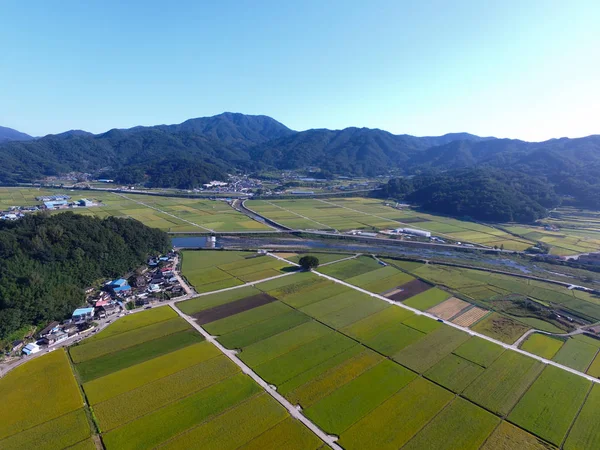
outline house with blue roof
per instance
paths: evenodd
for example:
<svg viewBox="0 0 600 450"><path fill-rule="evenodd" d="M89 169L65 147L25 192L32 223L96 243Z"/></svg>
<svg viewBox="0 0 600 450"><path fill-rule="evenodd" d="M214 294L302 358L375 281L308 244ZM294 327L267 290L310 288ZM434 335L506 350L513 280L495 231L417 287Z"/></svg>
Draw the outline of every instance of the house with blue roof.
<svg viewBox="0 0 600 450"><path fill-rule="evenodd" d="M72 315L72 320L77 323L86 321L94 319L93 318L94 312L94 308L92 307L87 307L83 308L79 308L74 311Z"/></svg>

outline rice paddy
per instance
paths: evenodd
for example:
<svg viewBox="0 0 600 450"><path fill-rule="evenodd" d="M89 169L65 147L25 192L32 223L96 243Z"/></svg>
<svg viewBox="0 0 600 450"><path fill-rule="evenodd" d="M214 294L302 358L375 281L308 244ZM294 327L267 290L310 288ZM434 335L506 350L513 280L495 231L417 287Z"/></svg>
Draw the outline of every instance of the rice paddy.
<svg viewBox="0 0 600 450"><path fill-rule="evenodd" d="M206 295L178 303L180 308L240 359L326 433L339 436L339 444L348 449L436 448L549 450L554 445L570 449L597 447L599 440L598 393L588 380L480 338L425 316L313 274L299 272L273 280ZM168 306L137 313L119 320L94 337L71 348L70 353L97 428L107 449L160 448L320 449L324 443L247 376L233 362L178 318ZM397 303L408 304L410 300L425 294L440 300L426 309L449 321L474 309L468 302L408 275L396 268L382 265L367 256L324 266L336 275L380 293L377 283L394 278L392 290L408 285L411 295ZM61 413L24 428L0 422L1 448L15 439L30 447L57 427L66 430L55 435L82 448L89 446L92 432L71 369L67 366L78 400ZM269 263L269 257L246 258L244 253L193 251L194 270L229 270L239 277ZM600 341L580 334L569 339L551 358L578 369L593 372ZM474 325L473 330L482 324L497 333L505 316L494 312ZM547 353L547 342L537 343L536 333L523 344ZM3 386L9 378L0 379L0 393L14 394ZM22 415L29 421L35 414Z"/></svg>
<svg viewBox="0 0 600 450"><path fill-rule="evenodd" d="M339 230L337 231L394 229L400 227L407 227L429 231L436 236L457 241L474 243L491 247L495 246L513 250L525 250L536 242L519 237L497 228L476 223L424 213L408 208L398 209L381 200L362 198L336 198L330 199L255 200L246 201L246 205L256 212L276 222L293 229Z"/></svg>

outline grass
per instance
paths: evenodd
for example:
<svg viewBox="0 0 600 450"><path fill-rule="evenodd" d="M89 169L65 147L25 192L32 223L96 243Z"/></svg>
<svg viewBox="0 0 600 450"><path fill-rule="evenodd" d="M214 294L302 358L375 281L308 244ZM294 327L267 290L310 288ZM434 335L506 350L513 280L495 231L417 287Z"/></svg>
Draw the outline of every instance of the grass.
<svg viewBox="0 0 600 450"><path fill-rule="evenodd" d="M510 414L508 420L544 439L556 445L560 445L565 437L570 426L578 412L591 386L591 381L585 379L573 374L552 366L547 366L539 377L521 399Z"/></svg>
<svg viewBox="0 0 600 450"><path fill-rule="evenodd" d="M309 321L310 317L298 311L291 310L290 312L266 320L237 330L219 337L218 339L221 344L227 348L231 349L242 348L246 347L270 337L289 330ZM272 302L274 304L279 302Z"/></svg>
<svg viewBox="0 0 600 450"><path fill-rule="evenodd" d="M239 368L225 356L221 355L136 388L94 406L94 411L101 428L105 432L150 413L232 376L239 372Z"/></svg>
<svg viewBox="0 0 600 450"><path fill-rule="evenodd" d="M481 366L485 368L490 366L504 351L504 348L494 343L479 337L473 336L467 341L455 350L454 349L454 354Z"/></svg>
<svg viewBox="0 0 600 450"><path fill-rule="evenodd" d="M0 432L0 440L73 411L82 407L83 399L71 370L67 355L64 350L58 349L53 352L35 359L12 370L0 380Z"/></svg>
<svg viewBox="0 0 600 450"><path fill-rule="evenodd" d="M305 409L311 406L318 401L327 396L342 386L350 382L383 360L381 356L371 351L363 349L357 346L350 349L354 355L341 361L335 361L336 364L332 366L328 365L322 370L310 373L311 377L304 377L299 381L294 382L295 389L289 391L290 387L284 384L282 392L290 391L284 395L293 404L299 404ZM355 354L360 349L360 353Z"/></svg>
<svg viewBox="0 0 600 450"><path fill-rule="evenodd" d="M73 361L76 364L95 359L108 354L117 352L131 347L191 328L190 326L181 316L161 322L156 323L102 339L89 342L85 341L70 348L70 354Z"/></svg>
<svg viewBox="0 0 600 450"><path fill-rule="evenodd" d="M82 384L90 405L94 405L138 388L142 386L153 382L220 355L218 349L209 343L204 341L154 358Z"/></svg>
<svg viewBox="0 0 600 450"><path fill-rule="evenodd" d="M471 329L485 335L505 343L512 344L526 332L531 328L506 316L496 313L492 313L471 327Z"/></svg>
<svg viewBox="0 0 600 450"><path fill-rule="evenodd" d="M312 420L325 431L339 436L355 422L366 415L415 378L415 374L389 361L383 361L346 384L304 411L305 415Z"/></svg>
<svg viewBox="0 0 600 450"><path fill-rule="evenodd" d="M477 404L497 414L502 415L508 414L523 394L538 376L544 367L542 363L524 355L509 350L504 352L487 370L464 390L463 396Z"/></svg>
<svg viewBox="0 0 600 450"><path fill-rule="evenodd" d="M572 339L569 339L553 358L556 362L580 371L585 372L593 361L598 351L598 347L591 345L584 341Z"/></svg>
<svg viewBox="0 0 600 450"><path fill-rule="evenodd" d="M143 343L117 352L111 353L95 359L74 365L82 383L110 374L182 348L202 341L203 337L193 330L187 330Z"/></svg>
<svg viewBox="0 0 600 450"><path fill-rule="evenodd" d="M179 449L200 448L204 450L219 450L227 448L235 449L253 440L285 419L287 415L285 409L267 394L264 393L250 399L198 426L166 443L162 448L167 449Z"/></svg>
<svg viewBox="0 0 600 450"><path fill-rule="evenodd" d="M254 367L254 371L262 378L266 381L272 384L278 385L318 365L356 345L356 342L339 333L331 333L309 342L285 354Z"/></svg>
<svg viewBox="0 0 600 450"><path fill-rule="evenodd" d="M564 446L564 450L589 449L600 448L600 428L598 425L598 412L600 409L600 385L595 384L588 396L578 416L569 433Z"/></svg>
<svg viewBox="0 0 600 450"><path fill-rule="evenodd" d="M340 445L349 450L394 450L400 448L407 442L443 408L452 400L453 396L447 391L421 378L417 378L370 413L354 424L341 435Z"/></svg>
<svg viewBox="0 0 600 450"><path fill-rule="evenodd" d="M393 355L393 359L407 367L420 373L424 373L434 365L468 339L469 335L452 327L444 326L432 332L415 343L410 345Z"/></svg>
<svg viewBox="0 0 600 450"><path fill-rule="evenodd" d="M485 443L481 448L481 450L550 450L555 447L511 424L509 422L503 421L489 437Z"/></svg>
<svg viewBox="0 0 600 450"><path fill-rule="evenodd" d="M552 359L564 344L563 340L539 333L533 333L522 343L520 348L526 351L547 359Z"/></svg>
<svg viewBox="0 0 600 450"><path fill-rule="evenodd" d="M434 306L451 297L451 295L447 292L437 288L433 288L426 291L420 293L408 299L403 302L406 306L408 306L424 311Z"/></svg>
<svg viewBox="0 0 600 450"><path fill-rule="evenodd" d="M475 450L481 446L500 421L499 418L459 397L456 399L430 422L410 441L402 448L407 450L428 449L444 450L448 449Z"/></svg>
<svg viewBox="0 0 600 450"><path fill-rule="evenodd" d="M460 393L485 370L482 367L453 354L450 354L444 358L430 369L424 373L425 377L437 383L454 392Z"/></svg>
<svg viewBox="0 0 600 450"><path fill-rule="evenodd" d="M238 374L169 405L165 407L154 411L103 435L103 440L107 449L133 449L152 448L176 436L239 403L260 393L261 389L247 377L242 374ZM255 411L260 414L260 410Z"/></svg>
<svg viewBox="0 0 600 450"><path fill-rule="evenodd" d="M50 448L65 448L75 444L91 436L91 430L86 413L82 407L52 420L48 421L2 440L0 440L0 448L15 450L24 450Z"/></svg>

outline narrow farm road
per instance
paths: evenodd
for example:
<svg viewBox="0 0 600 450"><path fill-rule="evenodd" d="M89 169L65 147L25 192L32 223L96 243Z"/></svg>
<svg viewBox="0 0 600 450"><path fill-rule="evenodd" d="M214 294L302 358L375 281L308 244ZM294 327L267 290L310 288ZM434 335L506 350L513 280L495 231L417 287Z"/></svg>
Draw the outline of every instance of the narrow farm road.
<svg viewBox="0 0 600 450"><path fill-rule="evenodd" d="M554 366L587 379L595 383L600 383L600 379L596 378L584 373L563 365L551 360L546 359L528 352L516 347L515 344L507 344L467 328L446 321L442 321L447 325L465 332L472 336L476 336L501 346L506 349L509 349L540 361L545 364ZM405 305L399 302L396 302L378 294L376 294L333 277L321 273L317 271L313 270L314 274L332 281L343 285L347 287L379 299L396 306L409 310L418 315L428 317L434 320L438 320L438 317L431 314ZM293 265L298 265L292 262L271 253L267 253L272 257L286 262Z"/></svg>
<svg viewBox="0 0 600 450"><path fill-rule="evenodd" d="M172 308L185 320L200 333L204 336L206 340L215 346L242 370L242 372L249 376L288 411L291 416L299 420L323 441L335 450L343 450L340 446L336 444L336 438L327 434L306 417L293 405L257 374L236 356L236 352L225 348L212 336L199 325L195 321L192 317L188 316L178 309L176 305L172 305Z"/></svg>

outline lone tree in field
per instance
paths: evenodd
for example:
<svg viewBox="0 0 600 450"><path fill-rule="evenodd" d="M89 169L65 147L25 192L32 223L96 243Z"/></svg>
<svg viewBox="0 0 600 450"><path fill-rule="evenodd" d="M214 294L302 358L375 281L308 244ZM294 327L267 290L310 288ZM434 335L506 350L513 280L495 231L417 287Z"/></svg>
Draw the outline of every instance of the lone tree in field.
<svg viewBox="0 0 600 450"><path fill-rule="evenodd" d="M303 256L299 261L300 266L305 270L310 270L319 266L319 259L314 256L309 255L307 256Z"/></svg>

